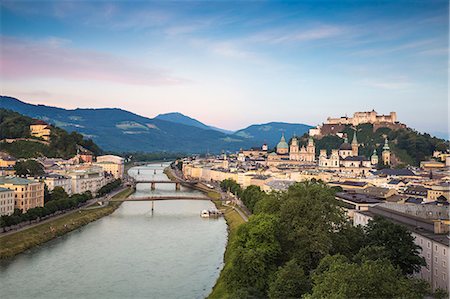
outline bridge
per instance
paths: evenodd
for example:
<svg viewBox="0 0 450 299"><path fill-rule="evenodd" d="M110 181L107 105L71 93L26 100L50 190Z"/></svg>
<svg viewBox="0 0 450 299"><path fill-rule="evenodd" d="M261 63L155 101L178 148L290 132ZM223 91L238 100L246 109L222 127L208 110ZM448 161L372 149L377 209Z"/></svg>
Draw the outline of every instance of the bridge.
<svg viewBox="0 0 450 299"><path fill-rule="evenodd" d="M143 180L135 179L134 182L136 184L151 184L151 190L155 190L156 188L156 184L175 184L175 188L176 190L180 190L180 186L183 185L187 185L185 186L191 187L197 183L197 182L178 181L162 180Z"/></svg>
<svg viewBox="0 0 450 299"><path fill-rule="evenodd" d="M173 200L211 200L211 199L207 197L181 196L149 196L147 197L140 197L114 198L110 199L111 202L136 201L152 201Z"/></svg>

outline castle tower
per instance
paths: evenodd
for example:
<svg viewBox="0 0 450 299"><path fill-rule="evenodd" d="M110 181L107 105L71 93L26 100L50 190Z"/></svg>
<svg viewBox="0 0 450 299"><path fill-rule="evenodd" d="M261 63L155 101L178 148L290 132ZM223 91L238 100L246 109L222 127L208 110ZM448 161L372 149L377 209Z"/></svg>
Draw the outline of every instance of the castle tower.
<svg viewBox="0 0 450 299"><path fill-rule="evenodd" d="M386 137L385 142L385 143L383 147L382 158L384 165L391 165L391 157L390 148L388 144L388 140Z"/></svg>
<svg viewBox="0 0 450 299"><path fill-rule="evenodd" d="M373 165L377 165L379 161L376 149L375 148L371 157L371 164Z"/></svg>
<svg viewBox="0 0 450 299"><path fill-rule="evenodd" d="M358 149L359 145L357 140L356 131L356 129L353 136L352 144L351 142L352 151L352 155L354 156L358 156Z"/></svg>

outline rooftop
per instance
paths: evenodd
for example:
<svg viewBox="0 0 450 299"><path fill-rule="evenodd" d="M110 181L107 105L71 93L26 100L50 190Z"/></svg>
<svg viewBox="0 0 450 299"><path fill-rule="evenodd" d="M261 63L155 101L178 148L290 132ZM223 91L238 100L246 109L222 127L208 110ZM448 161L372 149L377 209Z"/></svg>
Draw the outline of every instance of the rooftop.
<svg viewBox="0 0 450 299"><path fill-rule="evenodd" d="M23 178L17 177L8 177L2 176L4 177L0 177L0 184L4 184L21 185L26 185L31 183L35 183L35 181Z"/></svg>

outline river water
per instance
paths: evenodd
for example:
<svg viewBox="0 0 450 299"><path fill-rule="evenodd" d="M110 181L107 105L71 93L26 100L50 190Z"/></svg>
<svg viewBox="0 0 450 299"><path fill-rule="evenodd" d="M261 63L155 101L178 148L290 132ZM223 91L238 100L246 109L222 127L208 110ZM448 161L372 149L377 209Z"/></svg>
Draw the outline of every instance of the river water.
<svg viewBox="0 0 450 299"><path fill-rule="evenodd" d="M0 298L203 298L209 294L223 266L223 258L227 237L227 228L224 219L203 219L198 215L202 209L214 208L210 201L200 200L172 200L170 201L156 201L152 214L150 201L125 202L112 214L59 238L0 263ZM156 190L151 191L149 185L138 184L135 196L162 195L174 195L201 196L200 192L182 187L180 191L176 191L173 184L156 184ZM153 164L147 166L131 168L129 174L143 179L167 180L161 169L168 165Z"/></svg>

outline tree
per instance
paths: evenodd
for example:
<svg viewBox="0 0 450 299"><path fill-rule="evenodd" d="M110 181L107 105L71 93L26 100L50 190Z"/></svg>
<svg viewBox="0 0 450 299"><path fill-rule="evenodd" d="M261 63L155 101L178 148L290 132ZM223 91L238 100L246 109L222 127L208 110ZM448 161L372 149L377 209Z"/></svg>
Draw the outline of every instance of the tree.
<svg viewBox="0 0 450 299"><path fill-rule="evenodd" d="M234 239L232 245L232 255L229 262L230 266L224 274L227 282L232 288L253 289L253 294L266 294L268 286L269 277L276 271L281 252L281 248L278 240L279 230L279 219L273 215L262 214L250 217L249 222L240 226Z"/></svg>
<svg viewBox="0 0 450 299"><path fill-rule="evenodd" d="M329 253L332 247L332 235L342 228L346 221L343 210L339 207L338 202L335 198L335 192L324 184L319 182L302 182L290 186L287 192L280 194L281 205L280 206L280 237L284 255L286 261L296 257L298 261L305 262L305 271L309 271L315 268L319 262L321 258Z"/></svg>
<svg viewBox="0 0 450 299"><path fill-rule="evenodd" d="M23 176L39 176L45 174L44 168L43 168L42 164L35 160L31 160L19 161L15 164L14 169L16 171L16 175Z"/></svg>
<svg viewBox="0 0 450 299"><path fill-rule="evenodd" d="M58 186L54 188L50 194L50 200L55 200L64 199L68 198L68 194L66 193L65 189L59 186Z"/></svg>
<svg viewBox="0 0 450 299"><path fill-rule="evenodd" d="M414 243L414 238L408 230L403 226L396 224L379 216L371 220L365 228L368 246L383 246L387 251L389 258L393 265L399 267L404 275L408 275L420 270L421 267L426 265L425 259L420 256L421 247Z"/></svg>
<svg viewBox="0 0 450 299"><path fill-rule="evenodd" d="M295 258L289 261L275 273L274 278L269 287L269 298L299 298L310 290L310 282L308 277L305 273L303 269L302 264L301 266Z"/></svg>
<svg viewBox="0 0 450 299"><path fill-rule="evenodd" d="M314 286L311 294L305 297L310 299L319 298L418 298L423 298L428 292L428 287L426 282L407 278L386 259L376 260L366 260L360 264L349 262L347 258L341 255L326 256L321 262L312 277Z"/></svg>
<svg viewBox="0 0 450 299"><path fill-rule="evenodd" d="M253 212L256 203L261 200L266 196L265 192L261 190L259 186L251 185L250 185L242 192L240 197L243 202L248 209L252 212Z"/></svg>

